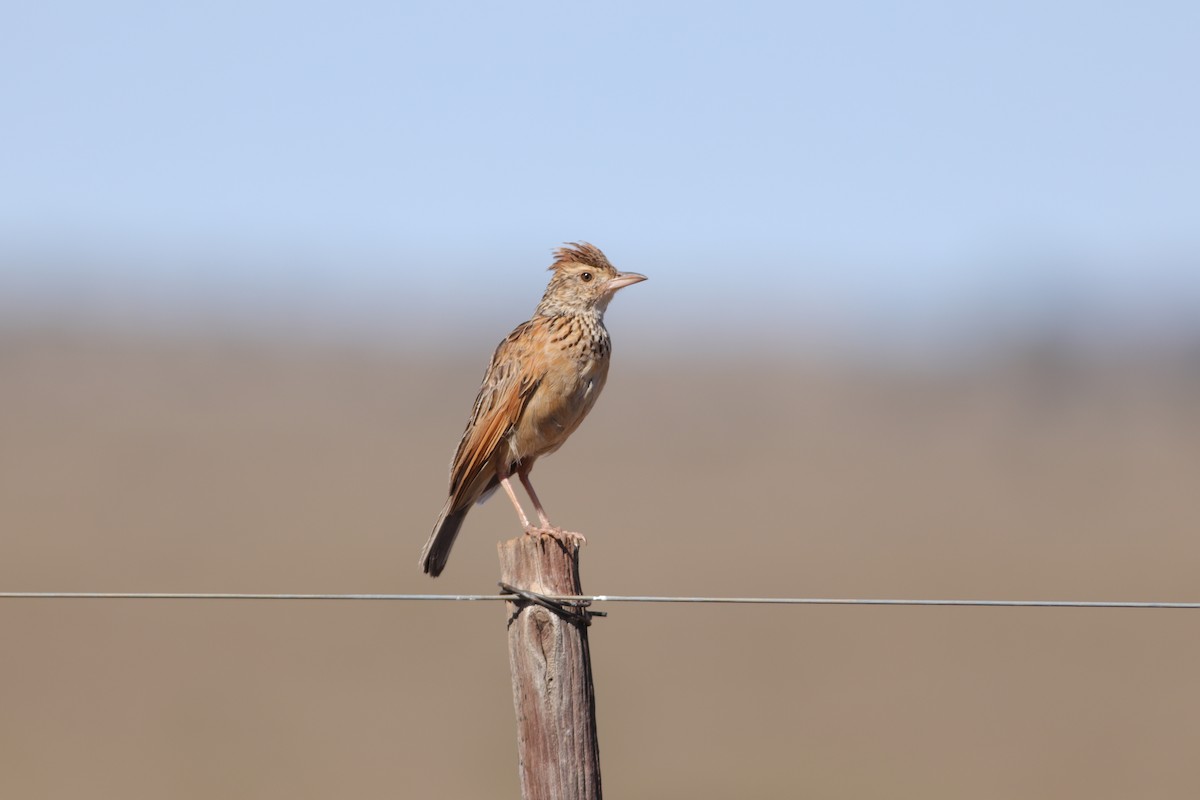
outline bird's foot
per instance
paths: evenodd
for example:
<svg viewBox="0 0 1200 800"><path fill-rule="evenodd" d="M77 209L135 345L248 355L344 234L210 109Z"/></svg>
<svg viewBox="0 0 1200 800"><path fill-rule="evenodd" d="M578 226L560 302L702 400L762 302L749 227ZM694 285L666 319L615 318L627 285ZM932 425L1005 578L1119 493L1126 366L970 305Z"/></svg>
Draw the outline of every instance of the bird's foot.
<svg viewBox="0 0 1200 800"><path fill-rule="evenodd" d="M577 532L567 531L556 526L548 525L535 526L531 525L525 528L526 535L548 535L566 543L578 547L586 544L586 537L582 534Z"/></svg>

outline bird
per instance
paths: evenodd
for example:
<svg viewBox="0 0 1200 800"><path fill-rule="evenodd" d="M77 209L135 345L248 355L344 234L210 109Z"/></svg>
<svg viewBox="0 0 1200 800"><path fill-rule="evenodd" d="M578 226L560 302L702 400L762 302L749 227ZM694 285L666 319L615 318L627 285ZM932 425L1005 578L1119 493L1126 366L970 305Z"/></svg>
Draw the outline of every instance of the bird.
<svg viewBox="0 0 1200 800"><path fill-rule="evenodd" d="M583 539L553 526L528 477L537 460L558 450L589 414L606 383L612 347L603 316L616 291L647 279L643 274L618 271L600 249L586 242L569 242L553 251L552 274L544 294L531 319L517 326L496 348L451 465L448 498L420 555L420 567L433 578L442 573L465 517L474 504L483 503L501 486L511 500L526 534L546 533ZM516 474L533 503L540 526L530 524L509 479Z"/></svg>

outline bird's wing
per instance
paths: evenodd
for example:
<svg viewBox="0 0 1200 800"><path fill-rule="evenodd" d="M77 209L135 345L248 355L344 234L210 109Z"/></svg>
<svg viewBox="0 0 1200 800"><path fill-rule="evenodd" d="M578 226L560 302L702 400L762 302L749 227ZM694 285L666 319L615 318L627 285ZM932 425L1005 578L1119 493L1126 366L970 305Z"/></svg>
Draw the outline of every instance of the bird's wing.
<svg viewBox="0 0 1200 800"><path fill-rule="evenodd" d="M451 468L450 495L456 499L455 506L468 504L477 498L460 497L460 493L470 486L487 484L477 480L520 417L541 380L540 359L532 358L535 343L544 336L547 318L538 317L519 326L497 347L474 405L473 413L461 440Z"/></svg>

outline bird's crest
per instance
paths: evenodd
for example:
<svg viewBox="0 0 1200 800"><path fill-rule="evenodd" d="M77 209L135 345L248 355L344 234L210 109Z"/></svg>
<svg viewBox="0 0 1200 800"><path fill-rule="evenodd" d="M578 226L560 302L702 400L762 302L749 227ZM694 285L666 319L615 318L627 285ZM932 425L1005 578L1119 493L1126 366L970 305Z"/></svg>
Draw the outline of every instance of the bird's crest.
<svg viewBox="0 0 1200 800"><path fill-rule="evenodd" d="M569 263L575 263L590 266L599 269L614 269L603 252L593 245L586 242L570 242L554 250L555 261L548 269L557 270Z"/></svg>

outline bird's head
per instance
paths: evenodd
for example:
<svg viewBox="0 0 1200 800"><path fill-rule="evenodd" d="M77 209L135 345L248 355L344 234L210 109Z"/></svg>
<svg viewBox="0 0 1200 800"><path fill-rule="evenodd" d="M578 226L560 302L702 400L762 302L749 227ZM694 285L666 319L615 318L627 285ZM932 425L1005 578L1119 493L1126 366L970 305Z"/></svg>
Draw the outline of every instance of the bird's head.
<svg viewBox="0 0 1200 800"><path fill-rule="evenodd" d="M553 273L543 298L538 307L538 313L549 314L603 312L617 290L647 279L644 275L618 271L598 248L589 243L567 243L554 251L555 261L550 268Z"/></svg>

